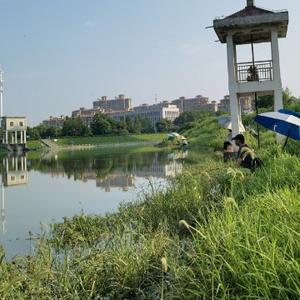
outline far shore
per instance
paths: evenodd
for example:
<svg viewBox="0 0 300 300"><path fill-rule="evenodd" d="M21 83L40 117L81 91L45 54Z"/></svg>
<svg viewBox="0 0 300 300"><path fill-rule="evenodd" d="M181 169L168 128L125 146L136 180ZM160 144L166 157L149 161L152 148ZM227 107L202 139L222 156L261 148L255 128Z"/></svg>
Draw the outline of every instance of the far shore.
<svg viewBox="0 0 300 300"><path fill-rule="evenodd" d="M28 143L28 147L33 150L33 149L37 150L43 147L49 148L51 152L66 151L81 150L99 148L111 148L147 146L153 146L161 142L165 138L166 134L164 133L158 133L154 134L141 134L121 136L107 136L85 137L67 137L46 139L42 139L39 141L31 141Z"/></svg>

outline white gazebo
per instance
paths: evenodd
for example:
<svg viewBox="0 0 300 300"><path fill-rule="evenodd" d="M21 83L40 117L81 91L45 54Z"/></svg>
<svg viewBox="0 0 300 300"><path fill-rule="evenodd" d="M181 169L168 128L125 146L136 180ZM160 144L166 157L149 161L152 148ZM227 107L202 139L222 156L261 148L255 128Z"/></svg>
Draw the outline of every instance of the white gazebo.
<svg viewBox="0 0 300 300"><path fill-rule="evenodd" d="M240 134L241 114L241 110L239 100L242 96L252 95L257 99L257 95L273 95L274 99L274 107L275 111L283 108L281 75L280 68L278 39L286 37L288 28L289 16L287 11L273 11L260 8L255 6L254 0L248 0L245 8L227 17L214 20L214 29L221 43L227 43L227 49L228 81L230 97L230 107L232 126L232 135ZM256 60L254 45L258 43L265 43L265 49L271 48L271 60ZM252 54L246 62L238 62L237 57L238 45L249 45Z"/></svg>

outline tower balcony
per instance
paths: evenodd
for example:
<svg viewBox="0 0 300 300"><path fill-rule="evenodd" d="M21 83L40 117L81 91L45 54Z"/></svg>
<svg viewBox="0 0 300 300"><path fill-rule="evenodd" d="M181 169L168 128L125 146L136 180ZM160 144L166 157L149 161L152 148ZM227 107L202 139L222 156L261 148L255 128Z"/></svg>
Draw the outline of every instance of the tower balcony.
<svg viewBox="0 0 300 300"><path fill-rule="evenodd" d="M272 81L273 79L273 65L272 60L268 60L264 61L246 62L236 63L235 67L236 73L236 79L238 83L257 82Z"/></svg>

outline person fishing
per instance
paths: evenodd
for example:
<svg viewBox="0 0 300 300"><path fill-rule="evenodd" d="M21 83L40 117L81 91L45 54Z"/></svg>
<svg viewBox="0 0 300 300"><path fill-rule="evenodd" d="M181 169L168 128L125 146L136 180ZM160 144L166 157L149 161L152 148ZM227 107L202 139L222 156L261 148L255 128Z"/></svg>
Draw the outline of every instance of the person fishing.
<svg viewBox="0 0 300 300"><path fill-rule="evenodd" d="M243 135L242 134L238 134L232 139L239 148L237 155L237 165L251 170L252 171L253 171L257 168L263 166L263 162L257 157L255 155L254 151L245 143L245 139Z"/></svg>
<svg viewBox="0 0 300 300"><path fill-rule="evenodd" d="M223 160L225 163L233 159L234 155L234 151L233 146L229 141L225 141L223 145Z"/></svg>

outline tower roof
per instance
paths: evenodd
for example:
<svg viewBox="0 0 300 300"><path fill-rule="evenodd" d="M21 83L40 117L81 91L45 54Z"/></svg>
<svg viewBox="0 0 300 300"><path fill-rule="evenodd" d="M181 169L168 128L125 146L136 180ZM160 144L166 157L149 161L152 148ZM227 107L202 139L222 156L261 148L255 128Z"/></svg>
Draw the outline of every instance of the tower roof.
<svg viewBox="0 0 300 300"><path fill-rule="evenodd" d="M234 42L237 44L244 44L252 41L257 42L265 42L270 40L270 27L276 27L278 31L278 36L281 38L286 37L287 33L289 17L287 11L274 11L256 7L253 0L247 0L247 4L245 8L226 17L214 20L214 28L221 42L226 44L226 36L230 31L235 33L234 38Z"/></svg>

